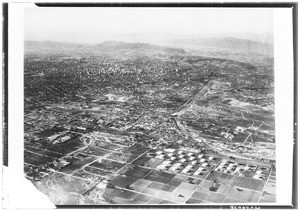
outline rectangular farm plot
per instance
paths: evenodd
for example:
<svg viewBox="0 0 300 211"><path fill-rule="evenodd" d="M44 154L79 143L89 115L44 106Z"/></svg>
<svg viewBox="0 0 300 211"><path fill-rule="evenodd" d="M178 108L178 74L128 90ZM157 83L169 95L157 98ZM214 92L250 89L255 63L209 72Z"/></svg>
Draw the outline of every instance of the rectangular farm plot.
<svg viewBox="0 0 300 211"><path fill-rule="evenodd" d="M167 184L175 175L173 174L168 173L164 172L162 172L154 170L154 171L151 172L145 179L154 181Z"/></svg>
<svg viewBox="0 0 300 211"><path fill-rule="evenodd" d="M131 185L132 188L136 191L140 192L152 183L152 181L143 179L140 179L138 180Z"/></svg>
<svg viewBox="0 0 300 211"><path fill-rule="evenodd" d="M146 203L152 199L153 198L147 195L141 194L139 194L134 197L134 201L141 202L142 203Z"/></svg>
<svg viewBox="0 0 300 211"><path fill-rule="evenodd" d="M162 190L165 185L161 183L155 182L153 182L147 187L159 190Z"/></svg>
<svg viewBox="0 0 300 211"><path fill-rule="evenodd" d="M244 203L246 202L242 201L239 200L226 197L223 201L223 203Z"/></svg>
<svg viewBox="0 0 300 211"><path fill-rule="evenodd" d="M155 196L162 199L167 200L171 200L172 196L173 195L169 192L161 190L156 190L156 192Z"/></svg>
<svg viewBox="0 0 300 211"><path fill-rule="evenodd" d="M152 204L156 204L155 205L160 203L162 200L158 198L157 198L154 197L150 199L147 204L151 204L150 205Z"/></svg>
<svg viewBox="0 0 300 211"><path fill-rule="evenodd" d="M239 188L235 187L231 187L226 196L230 198L235 199L241 201L251 202L255 203L259 201L260 195L262 193L246 189Z"/></svg>
<svg viewBox="0 0 300 211"><path fill-rule="evenodd" d="M201 179L193 178L195 177L190 177L185 175L177 174L169 183L170 185L177 186L183 182L186 183L188 182L189 184L198 185L200 184L202 180ZM174 184L171 184L172 183Z"/></svg>
<svg viewBox="0 0 300 211"><path fill-rule="evenodd" d="M130 186L136 182L139 178L127 176L126 177L118 176L114 176L114 177L109 180L111 180L110 183L115 186L123 188Z"/></svg>
<svg viewBox="0 0 300 211"><path fill-rule="evenodd" d="M122 163L110 160L102 159L100 160L99 160L91 164L90 165L90 166L105 170L112 171L116 171L123 167L125 164L126 163Z"/></svg>
<svg viewBox="0 0 300 211"><path fill-rule="evenodd" d="M189 176L180 174L178 174L172 179L175 180L176 180L180 182L186 182L188 180Z"/></svg>
<svg viewBox="0 0 300 211"><path fill-rule="evenodd" d="M134 166L134 167L130 169L124 173L125 175L130 176L141 178L146 177L144 176L148 175L148 173L152 171L151 169L143 168L138 166Z"/></svg>
<svg viewBox="0 0 300 211"><path fill-rule="evenodd" d="M111 200L117 196L122 190L117 188L106 188L103 194L103 197L107 199ZM99 191L97 187L96 189L93 190L98 191Z"/></svg>
<svg viewBox="0 0 300 211"><path fill-rule="evenodd" d="M195 190L189 190L181 188L177 188L172 192L171 196L171 200L174 201L178 202L179 203L185 203L185 201L187 201L189 197L193 192Z"/></svg>
<svg viewBox="0 0 300 211"><path fill-rule="evenodd" d="M140 192L142 193L153 196L154 197L158 197L158 190L156 189L151 188L147 187ZM160 196L159 198L161 198Z"/></svg>
<svg viewBox="0 0 300 211"><path fill-rule="evenodd" d="M204 189L209 190L209 188L213 186L215 183L212 181L203 180L200 184L198 188L199 189Z"/></svg>
<svg viewBox="0 0 300 211"><path fill-rule="evenodd" d="M192 198L191 198L187 200L186 203L187 204L198 204L203 203L203 201Z"/></svg>
<svg viewBox="0 0 300 211"><path fill-rule="evenodd" d="M135 165L143 166L147 164L146 163L152 158L145 156L143 156L139 158L132 163Z"/></svg>
<svg viewBox="0 0 300 211"><path fill-rule="evenodd" d="M224 200L226 196L222 194L211 192L207 199L208 202L219 203L223 202L223 200Z"/></svg>
<svg viewBox="0 0 300 211"><path fill-rule="evenodd" d="M72 175L76 176L74 177L79 177L84 179L97 180L101 179L102 177L101 175L97 176L86 172L82 169L75 171Z"/></svg>
<svg viewBox="0 0 300 211"><path fill-rule="evenodd" d="M166 200L162 200L159 204L176 204L176 202Z"/></svg>
<svg viewBox="0 0 300 211"><path fill-rule="evenodd" d="M176 187L169 185L168 186L167 184L163 186L162 190L164 191L171 192L175 190L176 188Z"/></svg>
<svg viewBox="0 0 300 211"><path fill-rule="evenodd" d="M130 199L134 198L137 194L137 193L127 190L121 190L121 191L117 193L116 197L118 197L126 199Z"/></svg>
<svg viewBox="0 0 300 211"><path fill-rule="evenodd" d="M214 171L212 171L206 178L206 180L211 181L213 178L216 179L217 183L228 184L226 185L231 185L235 182L234 181L235 176L228 174L220 172Z"/></svg>
<svg viewBox="0 0 300 211"><path fill-rule="evenodd" d="M171 179L168 183L168 185L176 187L180 185L182 181L175 179Z"/></svg>
<svg viewBox="0 0 300 211"><path fill-rule="evenodd" d="M154 168L162 162L162 160L154 158L152 158L146 162L145 163L144 167L145 166L150 167L150 168Z"/></svg>
<svg viewBox="0 0 300 211"><path fill-rule="evenodd" d="M210 195L210 191L201 189L197 189L199 190L195 191L191 197L192 198L199 200L207 200L208 196Z"/></svg>
<svg viewBox="0 0 300 211"><path fill-rule="evenodd" d="M238 186L239 187L253 190L258 191L262 191L263 187L264 187L265 181L261 180L247 178L241 177L235 177L234 182L234 186Z"/></svg>
<svg viewBox="0 0 300 211"><path fill-rule="evenodd" d="M187 182L183 182L177 187L180 188L190 190L195 190L197 187L197 185L188 183Z"/></svg>
<svg viewBox="0 0 300 211"><path fill-rule="evenodd" d="M109 176L113 173L112 172L103 170L101 169L99 169L87 166L87 168L86 166L83 170L88 173L94 174L100 176L105 176L103 177Z"/></svg>
<svg viewBox="0 0 300 211"><path fill-rule="evenodd" d="M226 195L231 187L231 186L223 184L220 184L220 185L216 191L217 193L224 194Z"/></svg>

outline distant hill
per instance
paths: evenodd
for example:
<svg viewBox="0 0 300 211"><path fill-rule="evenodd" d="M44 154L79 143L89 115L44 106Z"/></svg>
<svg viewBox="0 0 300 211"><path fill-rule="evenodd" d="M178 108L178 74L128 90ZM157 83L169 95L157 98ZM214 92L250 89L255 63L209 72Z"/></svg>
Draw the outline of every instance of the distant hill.
<svg viewBox="0 0 300 211"><path fill-rule="evenodd" d="M168 54L181 54L186 52L181 49L174 48L168 47L163 47L151 44L143 43L132 43L113 41L106 41L99 44L92 45L72 43L59 42L45 41L25 41L24 46L25 53L39 53L43 54L52 53L75 54L81 54L89 52L97 53L102 54L107 54L130 53L144 53L159 54L159 53L163 54L167 53Z"/></svg>
<svg viewBox="0 0 300 211"><path fill-rule="evenodd" d="M128 50L147 51L161 52L172 53L185 53L185 51L181 49L167 47L163 47L151 44L145 43L130 43L119 41L106 41L104 42L103 42L94 46L94 47L102 49L119 50Z"/></svg>
<svg viewBox="0 0 300 211"><path fill-rule="evenodd" d="M216 37L212 38L208 38L190 39L185 39L167 40L161 43L161 45L176 47L181 48L186 48L198 50L204 47L209 47L223 49L227 49L241 52L250 53L255 53L269 55L273 55L273 45L266 43L259 42L246 39L242 39L231 37Z"/></svg>

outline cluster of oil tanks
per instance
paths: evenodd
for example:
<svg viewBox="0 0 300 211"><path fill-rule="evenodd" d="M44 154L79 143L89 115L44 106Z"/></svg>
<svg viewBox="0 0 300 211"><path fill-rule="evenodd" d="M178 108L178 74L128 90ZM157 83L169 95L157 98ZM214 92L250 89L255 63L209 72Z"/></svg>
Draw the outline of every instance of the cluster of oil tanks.
<svg viewBox="0 0 300 211"><path fill-rule="evenodd" d="M156 169L167 171L167 170L173 172L186 174L191 175L200 175L205 173L209 171L210 166L210 162L215 159L213 156L204 156L206 155L191 152L187 152L180 150L177 151L172 149L164 149L166 150L157 151L154 153L148 153L148 156L150 156L158 159L165 160L157 166Z"/></svg>
<svg viewBox="0 0 300 211"><path fill-rule="evenodd" d="M246 171L251 172L253 173L253 177L254 179L265 180L269 169L266 167L257 167L257 165L248 164L241 162L237 162L230 160L223 159L220 163L215 170L216 171L222 172L224 173L237 175L242 177L246 175L245 173Z"/></svg>

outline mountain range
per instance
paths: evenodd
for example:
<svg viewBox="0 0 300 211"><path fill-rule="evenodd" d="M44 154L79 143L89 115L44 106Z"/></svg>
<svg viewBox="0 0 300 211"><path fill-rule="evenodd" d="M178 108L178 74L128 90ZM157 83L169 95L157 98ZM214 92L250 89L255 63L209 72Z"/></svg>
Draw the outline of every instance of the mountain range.
<svg viewBox="0 0 300 211"><path fill-rule="evenodd" d="M63 42L41 41L25 41L25 52L40 52L38 51L49 52L72 51L87 50L109 52L127 51L139 53L147 51L153 53L183 53L187 50L200 50L206 48L218 49L223 50L228 50L245 53L254 53L268 55L273 55L274 48L273 45L266 43L254 41L246 39L242 39L231 37L213 37L211 38L189 39L173 39L152 43L135 43L119 41L105 41L101 43L97 44L87 44L69 43Z"/></svg>

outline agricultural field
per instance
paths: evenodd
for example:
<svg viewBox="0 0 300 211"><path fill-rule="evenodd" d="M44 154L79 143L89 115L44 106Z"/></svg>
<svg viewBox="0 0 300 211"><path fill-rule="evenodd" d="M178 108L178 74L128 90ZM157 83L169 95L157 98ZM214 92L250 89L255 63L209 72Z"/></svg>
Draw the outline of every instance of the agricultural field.
<svg viewBox="0 0 300 211"><path fill-rule="evenodd" d="M271 202L271 197L265 196L268 192L274 197L274 186L275 182L270 180L270 176L275 174L271 172L273 167L267 163L260 162L256 162L256 166L251 160L248 164L247 160L234 160L222 157L216 157L179 150L168 149L166 150L159 150L155 152L152 151L147 154L151 156L156 155L167 168L162 170L160 166L146 166L138 165L138 159L133 166L120 176L115 176L109 181L110 186L104 193L105 197L114 204L140 204L144 203L149 204L156 202L159 198L164 203L182 204L215 203L257 203L262 200ZM209 167L205 165L208 172L201 176L195 173L200 170L193 170L194 173L188 173L185 170L186 167L182 167L180 171L175 172L167 169L173 168L169 162L173 156L179 156L184 155L191 158L195 156L199 162L195 162L195 169L199 169L203 170L202 164L210 159L215 161L216 165ZM249 168L252 174L247 174L247 170L241 170L242 173L237 174L226 170L223 172L218 170L227 165L234 166L242 165L242 169ZM184 165L193 165L194 158ZM260 175L265 172L265 178L254 175ZM140 157L141 161L146 158Z"/></svg>

